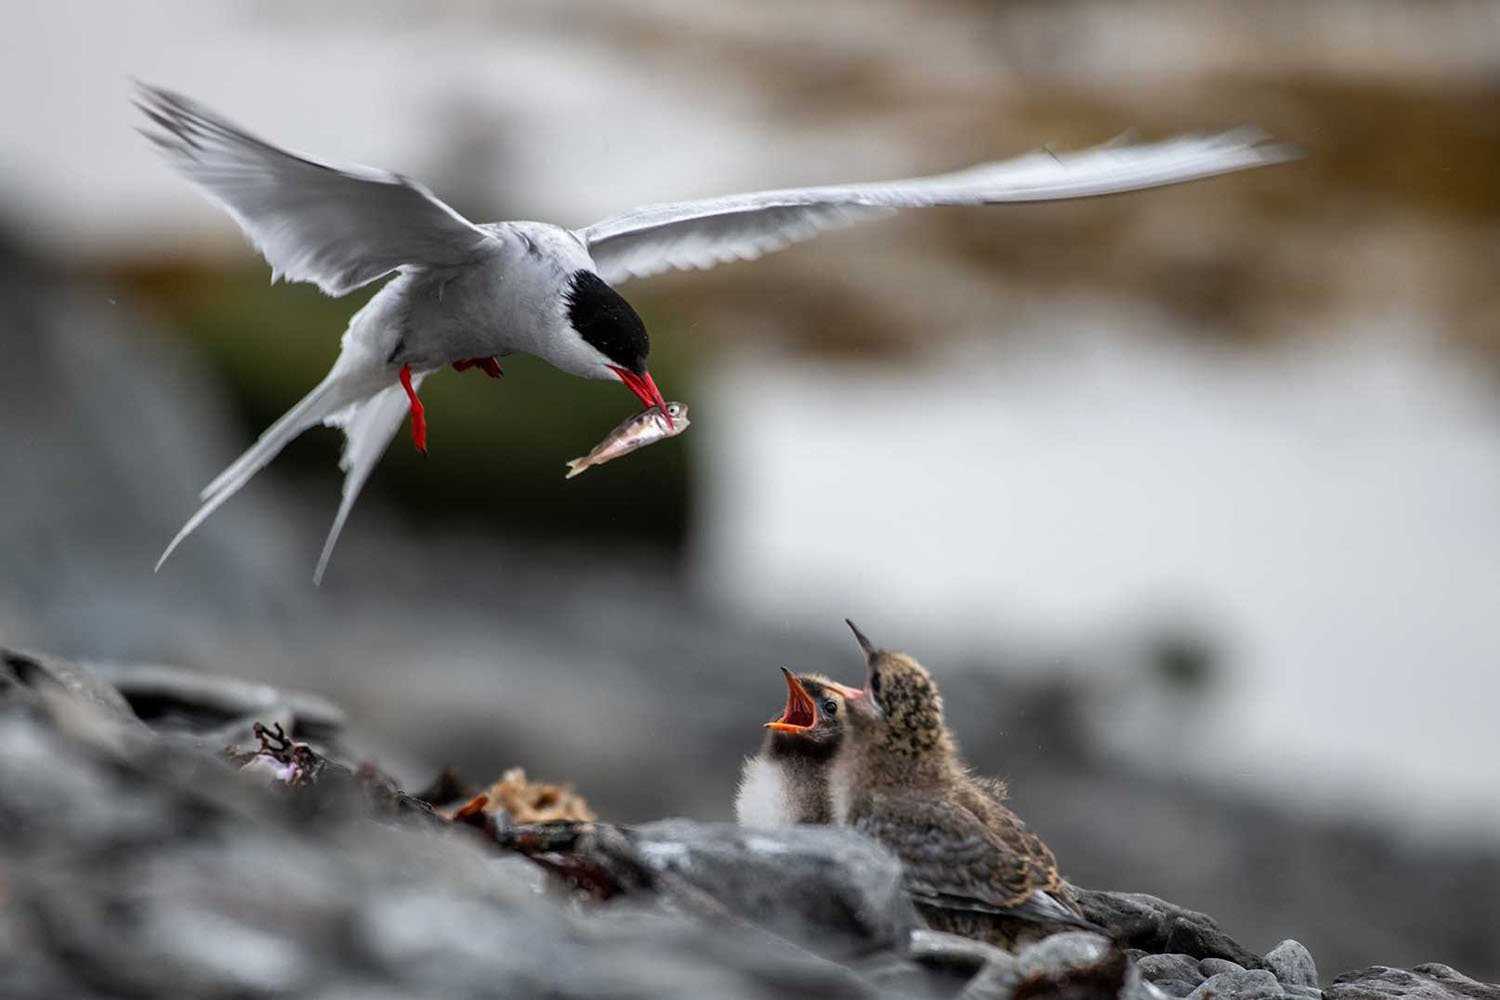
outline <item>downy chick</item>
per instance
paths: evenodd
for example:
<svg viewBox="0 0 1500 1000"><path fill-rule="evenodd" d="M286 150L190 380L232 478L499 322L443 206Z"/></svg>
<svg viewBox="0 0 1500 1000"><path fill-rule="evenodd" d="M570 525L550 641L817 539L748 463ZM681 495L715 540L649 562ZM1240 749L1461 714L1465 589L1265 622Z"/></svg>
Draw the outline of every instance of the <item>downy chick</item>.
<svg viewBox="0 0 1500 1000"><path fill-rule="evenodd" d="M861 692L814 674L795 675L782 668L789 694L782 715L764 725L767 731L760 752L743 764L735 802L736 822L746 826L771 827L806 823L823 824L833 822L827 775L844 734L847 716L846 698L859 696Z"/></svg>
<svg viewBox="0 0 1500 1000"><path fill-rule="evenodd" d="M1059 873L1052 853L1003 802L1004 786L971 776L944 721L942 699L929 672L907 654L875 649L852 622L848 622L867 660L867 685L861 697L847 700L847 727L828 780L835 819L879 840L904 863L907 889L931 927L1008 947L1069 927L1100 930L1082 918Z"/></svg>

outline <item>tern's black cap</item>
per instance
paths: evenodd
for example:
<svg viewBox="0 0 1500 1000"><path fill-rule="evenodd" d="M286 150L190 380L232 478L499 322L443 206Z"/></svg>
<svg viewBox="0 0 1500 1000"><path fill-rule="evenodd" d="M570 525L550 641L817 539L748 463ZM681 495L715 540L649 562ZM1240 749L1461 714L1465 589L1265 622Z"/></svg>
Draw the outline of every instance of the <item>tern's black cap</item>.
<svg viewBox="0 0 1500 1000"><path fill-rule="evenodd" d="M581 270L574 273L567 294L568 314L570 323L583 339L616 365L637 374L644 374L650 347L648 334L639 316L626 300L597 275L589 271Z"/></svg>

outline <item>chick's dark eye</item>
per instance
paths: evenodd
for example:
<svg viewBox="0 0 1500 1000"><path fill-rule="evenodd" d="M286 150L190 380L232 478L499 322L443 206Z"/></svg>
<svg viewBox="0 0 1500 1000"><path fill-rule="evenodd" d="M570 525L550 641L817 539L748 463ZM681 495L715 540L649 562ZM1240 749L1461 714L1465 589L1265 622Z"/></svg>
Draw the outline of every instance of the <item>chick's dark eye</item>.
<svg viewBox="0 0 1500 1000"><path fill-rule="evenodd" d="M833 700L829 699L822 702L822 710L826 715L833 716L837 714L838 704Z"/></svg>
<svg viewBox="0 0 1500 1000"><path fill-rule="evenodd" d="M881 676L877 673L871 676L870 681L870 687L872 694L879 694L881 686Z"/></svg>

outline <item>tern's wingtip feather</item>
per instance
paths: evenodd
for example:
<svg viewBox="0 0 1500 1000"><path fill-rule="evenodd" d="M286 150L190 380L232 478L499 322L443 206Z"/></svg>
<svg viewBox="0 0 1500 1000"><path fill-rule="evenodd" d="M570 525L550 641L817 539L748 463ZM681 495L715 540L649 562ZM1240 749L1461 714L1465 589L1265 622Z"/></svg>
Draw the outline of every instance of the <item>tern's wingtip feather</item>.
<svg viewBox="0 0 1500 1000"><path fill-rule="evenodd" d="M180 534L172 540L157 560L153 568L153 574L157 574L165 563L173 553L185 535Z"/></svg>
<svg viewBox="0 0 1500 1000"><path fill-rule="evenodd" d="M1277 163L1288 162L1303 159L1310 155L1309 151L1303 147L1289 142L1275 142L1256 147L1266 163Z"/></svg>

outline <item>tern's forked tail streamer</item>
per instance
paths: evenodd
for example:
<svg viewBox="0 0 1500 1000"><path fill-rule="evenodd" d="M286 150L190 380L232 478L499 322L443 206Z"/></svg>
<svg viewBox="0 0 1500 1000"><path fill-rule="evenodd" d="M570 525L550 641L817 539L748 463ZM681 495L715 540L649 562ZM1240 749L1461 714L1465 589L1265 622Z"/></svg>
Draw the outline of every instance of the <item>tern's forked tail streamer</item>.
<svg viewBox="0 0 1500 1000"><path fill-rule="evenodd" d="M337 369L263 433L259 439L204 489L202 504L172 540L155 565L158 571L181 543L214 512L269 463L298 435L321 424L340 427L346 435L346 446L340 463L346 474L341 503L318 564L314 580L319 583L355 499L407 413L406 397L400 385L371 386L367 380L347 378ZM414 375L413 384L420 384L426 373Z"/></svg>
<svg viewBox="0 0 1500 1000"><path fill-rule="evenodd" d="M409 410L407 397L403 388L399 385L386 388L366 400L328 417L325 421L328 425L341 427L346 437L346 444L339 464L345 474L340 505L323 547L313 578L315 585L320 584L333 550L355 501L386 448L398 431ZM413 388L419 387L425 376L425 372L412 376Z"/></svg>
<svg viewBox="0 0 1500 1000"><path fill-rule="evenodd" d="M349 401L336 392L337 386L331 375L318 385L262 434L253 445L206 487L202 495L203 503L170 542L156 563L155 570L159 570L180 544L219 507L242 488L252 477L268 464L294 439L306 430L323 422L333 413L349 405Z"/></svg>

